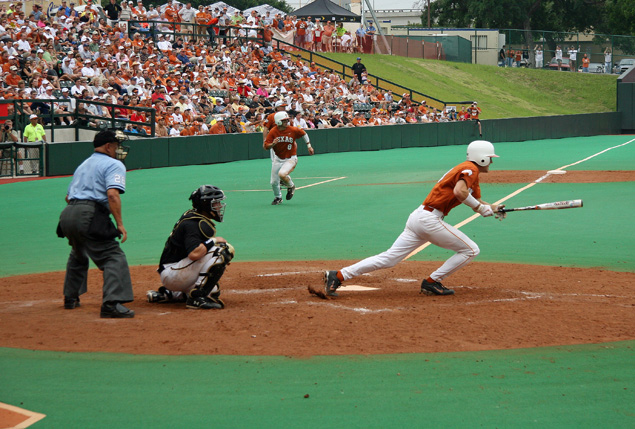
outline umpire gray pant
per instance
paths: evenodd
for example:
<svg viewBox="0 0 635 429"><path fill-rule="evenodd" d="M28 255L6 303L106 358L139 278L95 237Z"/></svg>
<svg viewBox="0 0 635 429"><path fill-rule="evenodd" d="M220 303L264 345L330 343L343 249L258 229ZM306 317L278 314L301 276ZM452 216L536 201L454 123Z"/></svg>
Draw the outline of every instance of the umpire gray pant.
<svg viewBox="0 0 635 429"><path fill-rule="evenodd" d="M87 278L90 258L103 273L103 302L117 302L124 303L133 301L133 292L129 268L126 257L118 242L114 238L106 239L94 239L93 234L95 215L99 216L97 202L82 200L73 202L65 207L60 216L60 228L72 247L67 263L64 285L64 296L71 298L78 297L87 291Z"/></svg>

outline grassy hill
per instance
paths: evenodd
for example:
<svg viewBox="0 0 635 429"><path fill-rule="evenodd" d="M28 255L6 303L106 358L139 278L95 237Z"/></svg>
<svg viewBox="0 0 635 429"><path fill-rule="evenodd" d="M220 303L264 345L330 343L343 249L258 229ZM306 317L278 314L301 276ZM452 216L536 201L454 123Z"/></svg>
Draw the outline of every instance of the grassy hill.
<svg viewBox="0 0 635 429"><path fill-rule="evenodd" d="M507 68L432 60L415 59L396 56L376 55L362 55L362 61L370 73L444 101L453 101L476 100L483 111L481 118L486 119L537 116L615 111L616 107L616 87L617 75L601 75L518 68ZM332 59L352 66L358 54L328 54Z"/></svg>

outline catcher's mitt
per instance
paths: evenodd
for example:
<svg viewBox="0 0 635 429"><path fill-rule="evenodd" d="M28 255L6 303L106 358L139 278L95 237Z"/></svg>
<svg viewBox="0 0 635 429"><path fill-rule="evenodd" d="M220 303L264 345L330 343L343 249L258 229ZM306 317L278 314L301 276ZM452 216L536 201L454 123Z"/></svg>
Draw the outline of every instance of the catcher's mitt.
<svg viewBox="0 0 635 429"><path fill-rule="evenodd" d="M235 250L233 246L229 243L218 243L217 246L221 249L220 253L223 257L225 264L229 264L232 259L234 258L235 254Z"/></svg>

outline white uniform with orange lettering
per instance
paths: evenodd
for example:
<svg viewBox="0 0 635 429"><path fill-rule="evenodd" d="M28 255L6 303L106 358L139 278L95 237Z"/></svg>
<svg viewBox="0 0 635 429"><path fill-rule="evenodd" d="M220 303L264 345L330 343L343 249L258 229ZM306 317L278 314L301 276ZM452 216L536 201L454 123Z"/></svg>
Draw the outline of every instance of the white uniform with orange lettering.
<svg viewBox="0 0 635 429"><path fill-rule="evenodd" d="M340 270L343 279L347 280L365 273L384 268L392 267L402 260L413 251L428 241L437 246L457 252L451 257L439 268L429 276L436 281L440 281L469 263L480 251L478 245L458 229L443 221L444 217L455 207L461 203L454 194L454 189L458 181L464 180L471 195L476 199L480 199L479 172L478 166L473 161L465 161L446 173L433 188L423 203L410 214L404 230L394 243L391 248L380 254L365 259L355 264Z"/></svg>

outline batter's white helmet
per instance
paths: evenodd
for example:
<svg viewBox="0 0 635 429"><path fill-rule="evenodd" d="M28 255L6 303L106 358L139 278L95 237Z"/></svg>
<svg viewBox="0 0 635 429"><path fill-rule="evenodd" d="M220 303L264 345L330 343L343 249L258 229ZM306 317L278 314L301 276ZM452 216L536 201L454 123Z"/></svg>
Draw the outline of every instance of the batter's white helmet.
<svg viewBox="0 0 635 429"><path fill-rule="evenodd" d="M491 164L491 157L500 157L495 154L494 147L492 143L488 141L482 140L477 140L472 142L468 145L467 152L467 160L472 161L481 166L485 167Z"/></svg>
<svg viewBox="0 0 635 429"><path fill-rule="evenodd" d="M287 113L287 112L283 111L275 113L274 117L274 121L277 126L280 126L284 120L288 120L290 118L289 117Z"/></svg>

